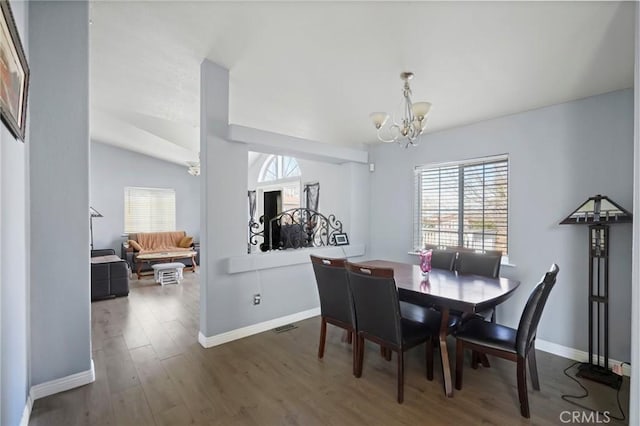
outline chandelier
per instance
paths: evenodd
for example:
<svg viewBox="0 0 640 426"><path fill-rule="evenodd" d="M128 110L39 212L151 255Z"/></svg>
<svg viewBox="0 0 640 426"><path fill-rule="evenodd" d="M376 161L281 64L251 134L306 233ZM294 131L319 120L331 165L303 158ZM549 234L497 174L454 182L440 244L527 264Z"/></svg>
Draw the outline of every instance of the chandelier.
<svg viewBox="0 0 640 426"><path fill-rule="evenodd" d="M413 103L411 99L412 92L410 87L409 82L415 75L411 72L403 72L399 75L404 82L402 108L402 116L398 117L394 114L392 118L392 124L385 126L391 116L385 112L374 112L369 115L373 123L377 130L377 135L379 140L386 143L398 142L406 147L410 145L416 145L426 126L427 118L431 108L431 103L427 102L419 102Z"/></svg>

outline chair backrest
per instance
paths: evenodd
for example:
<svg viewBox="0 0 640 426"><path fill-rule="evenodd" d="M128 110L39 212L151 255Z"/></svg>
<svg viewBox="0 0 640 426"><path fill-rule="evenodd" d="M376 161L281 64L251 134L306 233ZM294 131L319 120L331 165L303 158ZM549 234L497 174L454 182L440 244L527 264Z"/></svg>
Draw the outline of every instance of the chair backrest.
<svg viewBox="0 0 640 426"><path fill-rule="evenodd" d="M355 318L353 310L353 304L348 283L347 272L345 268L345 259L326 258L310 255L315 275L320 301L321 312L322 316L336 320L355 327Z"/></svg>
<svg viewBox="0 0 640 426"><path fill-rule="evenodd" d="M397 289L393 275L393 269L387 268L377 268L346 262L350 288L354 303L356 319L359 331L375 337L385 343L398 347L402 345L402 338L400 309Z"/></svg>
<svg viewBox="0 0 640 426"><path fill-rule="evenodd" d="M522 314L519 323L516 338L516 350L518 355L525 356L530 345L535 338L538 325L545 305L551 290L555 284L557 275L559 271L557 264L553 264L540 283L534 288L529 297Z"/></svg>
<svg viewBox="0 0 640 426"><path fill-rule="evenodd" d="M432 250L431 264L433 268L442 269L452 271L454 267L454 265L456 258L456 252L448 250Z"/></svg>
<svg viewBox="0 0 640 426"><path fill-rule="evenodd" d="M459 251L457 256L456 269L460 274L471 274L480 275L492 278L498 278L500 273L500 267L502 255L502 251L488 251L484 253L477 253L469 251Z"/></svg>
<svg viewBox="0 0 640 426"><path fill-rule="evenodd" d="M441 269L452 271L454 267L457 251L449 249L445 247L441 249L438 245L425 244L424 249L427 250L431 250L432 252L431 264L432 268Z"/></svg>

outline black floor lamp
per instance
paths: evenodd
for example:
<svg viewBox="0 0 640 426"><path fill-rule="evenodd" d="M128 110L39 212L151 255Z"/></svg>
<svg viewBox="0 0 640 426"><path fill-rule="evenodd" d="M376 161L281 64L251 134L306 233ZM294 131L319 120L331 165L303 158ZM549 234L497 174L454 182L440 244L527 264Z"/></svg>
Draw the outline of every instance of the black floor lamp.
<svg viewBox="0 0 640 426"><path fill-rule="evenodd" d="M93 230L92 222L93 218L99 218L104 216L92 207L90 207L90 227L91 241L90 245L92 250L94 249Z"/></svg>
<svg viewBox="0 0 640 426"><path fill-rule="evenodd" d="M621 383L621 377L611 371L608 366L609 354L609 276L608 272L609 260L609 225L621 223L628 223L632 221L632 214L605 196L597 195L589 198L559 224L577 224L589 226L589 296L588 300L589 308L589 361L581 364L577 376L596 381L618 389Z"/></svg>

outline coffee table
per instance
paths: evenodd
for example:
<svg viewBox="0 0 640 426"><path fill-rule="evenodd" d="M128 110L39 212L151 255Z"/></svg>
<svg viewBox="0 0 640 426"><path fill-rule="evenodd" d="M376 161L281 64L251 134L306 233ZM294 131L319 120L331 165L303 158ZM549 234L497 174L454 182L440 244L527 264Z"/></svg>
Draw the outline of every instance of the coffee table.
<svg viewBox="0 0 640 426"><path fill-rule="evenodd" d="M194 251L170 251L168 252L146 253L140 254L136 256L137 271L136 271L138 279L140 279L142 275L141 270L143 263L160 262L164 263L169 262L173 262L178 259L185 259L190 258L192 262L191 272L194 272L197 265L195 258L198 252Z"/></svg>

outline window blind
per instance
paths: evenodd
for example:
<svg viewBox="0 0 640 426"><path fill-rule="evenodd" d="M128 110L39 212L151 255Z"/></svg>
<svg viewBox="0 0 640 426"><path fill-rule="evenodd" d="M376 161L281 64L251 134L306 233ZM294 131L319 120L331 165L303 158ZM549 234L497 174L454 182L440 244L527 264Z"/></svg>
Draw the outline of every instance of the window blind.
<svg viewBox="0 0 640 426"><path fill-rule="evenodd" d="M439 246L460 246L482 251L489 250L500 250L506 256L508 247L508 160L506 155L482 160L475 160L459 163L421 167L416 168L416 202L414 232L415 247L420 248L427 244Z"/></svg>
<svg viewBox="0 0 640 426"><path fill-rule="evenodd" d="M125 233L154 232L175 231L175 189L127 187L125 189L124 211L125 217Z"/></svg>

